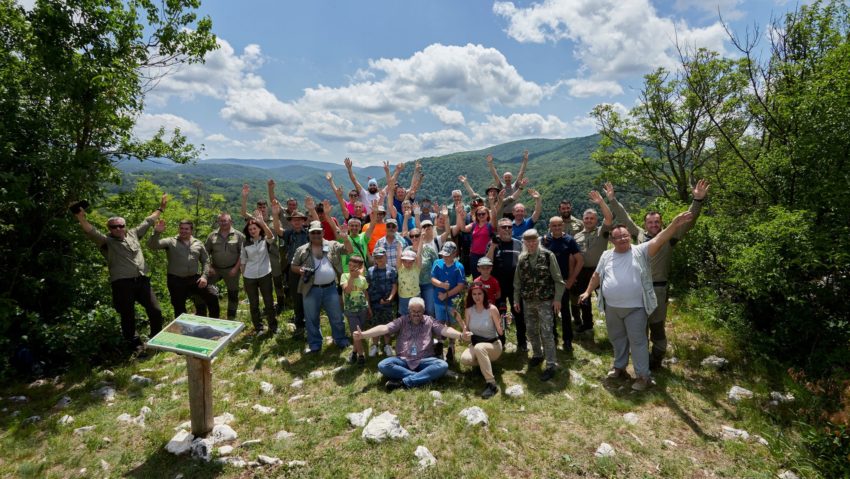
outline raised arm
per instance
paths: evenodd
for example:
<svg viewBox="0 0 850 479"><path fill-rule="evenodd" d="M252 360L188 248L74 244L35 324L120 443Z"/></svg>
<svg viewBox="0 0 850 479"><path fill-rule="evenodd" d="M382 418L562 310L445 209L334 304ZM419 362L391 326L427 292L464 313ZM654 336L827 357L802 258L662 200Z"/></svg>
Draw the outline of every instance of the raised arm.
<svg viewBox="0 0 850 479"><path fill-rule="evenodd" d="M272 228L275 234L275 236L280 237L283 235L283 229L280 220L280 213L282 209L281 205L278 200L275 198L271 200L273 219L273 226Z"/></svg>
<svg viewBox="0 0 850 479"><path fill-rule="evenodd" d="M249 184L243 184L241 195L241 208L240 213L243 218L248 219L252 217L252 216L248 214L247 209L247 200L250 190Z"/></svg>
<svg viewBox="0 0 850 479"><path fill-rule="evenodd" d="M523 154L523 158L517 178L516 183L521 182L524 178L526 172L527 166L529 159L529 153L526 149Z"/></svg>
<svg viewBox="0 0 850 479"><path fill-rule="evenodd" d="M498 173L495 168L492 154L488 154L486 158L487 165L496 185L503 190L504 186Z"/></svg>
<svg viewBox="0 0 850 479"><path fill-rule="evenodd" d="M415 263L417 267L421 268L422 262L422 255L421 253L424 242L424 235L420 229L420 235L419 240L415 249L416 257Z"/></svg>
<svg viewBox="0 0 850 479"><path fill-rule="evenodd" d="M348 220L351 216L345 203L343 193L343 189L335 185L331 172L326 172L325 176L340 206L344 220Z"/></svg>
<svg viewBox="0 0 850 479"><path fill-rule="evenodd" d="M162 239L161 235L166 228L166 224L164 220L159 220L154 227L154 232L148 240L147 243L148 248L152 250L159 250L166 249L170 243L168 239Z"/></svg>
<svg viewBox="0 0 850 479"><path fill-rule="evenodd" d="M276 198L275 193L275 188L276 184L274 180L270 178L267 182L268 200L270 205Z"/></svg>
<svg viewBox="0 0 850 479"><path fill-rule="evenodd" d="M710 185L706 179L700 179L692 191L693 199L688 211L692 213L693 219L682 227L678 229L674 236L675 239L681 239L695 224L701 212L702 207Z"/></svg>
<svg viewBox="0 0 850 479"><path fill-rule="evenodd" d="M343 223L342 225L335 229L336 239L341 240L345 248L347 254L352 254L354 250L349 235L349 227L347 223Z"/></svg>
<svg viewBox="0 0 850 479"><path fill-rule="evenodd" d="M353 185L355 189L359 192L363 190L362 185L358 181L353 171L353 164L351 160L347 157L344 161L346 168Z"/></svg>
<svg viewBox="0 0 850 479"><path fill-rule="evenodd" d="M456 224L451 227L452 232L452 236L457 236L460 232L465 230L465 213L463 205L458 205L455 210L456 214Z"/></svg>
<svg viewBox="0 0 850 479"><path fill-rule="evenodd" d="M389 163L385 161L384 168L387 180L387 186L383 198L386 204L387 218L397 218L397 211L394 205L393 198L393 193L395 186L395 180L393 176L390 172Z"/></svg>
<svg viewBox="0 0 850 479"><path fill-rule="evenodd" d="M606 204L601 195L595 190L590 190L589 197L590 201L598 206L602 212L604 220L603 219L603 224L609 227L613 225L613 214Z"/></svg>
<svg viewBox="0 0 850 479"><path fill-rule="evenodd" d="M463 185L469 194L471 198L475 199L478 195L479 196L473 189L469 183L466 176L462 175L461 174L458 178L458 179Z"/></svg>
<svg viewBox="0 0 850 479"><path fill-rule="evenodd" d="M613 215L616 218L624 224L632 237L637 238L643 231L632 219L621 203L616 198L614 186L611 182L607 182L604 187Z"/></svg>
<svg viewBox="0 0 850 479"><path fill-rule="evenodd" d="M315 200L309 195L305 197L305 207L307 210L310 221L319 221L318 215L315 209Z"/></svg>
<svg viewBox="0 0 850 479"><path fill-rule="evenodd" d="M668 227L663 230L649 241L648 252L651 258L659 251L661 247L671 239L672 239L677 230L693 220L693 214L689 211L678 214Z"/></svg>
<svg viewBox="0 0 850 479"><path fill-rule="evenodd" d="M365 237L367 242L370 240L373 233L376 225L378 222L378 200L373 200L370 215L370 220L369 225L365 233Z"/></svg>
<svg viewBox="0 0 850 479"><path fill-rule="evenodd" d="M532 214L531 218L533 222L537 222L541 216L542 210L542 199L540 194L537 190L533 189L529 189L529 193L535 201L535 208Z"/></svg>

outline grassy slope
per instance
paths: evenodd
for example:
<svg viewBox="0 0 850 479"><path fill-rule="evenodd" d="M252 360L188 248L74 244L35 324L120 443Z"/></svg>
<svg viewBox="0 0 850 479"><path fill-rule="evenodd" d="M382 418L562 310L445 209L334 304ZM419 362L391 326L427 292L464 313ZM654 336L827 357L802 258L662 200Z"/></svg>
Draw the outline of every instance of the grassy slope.
<svg viewBox="0 0 850 479"><path fill-rule="evenodd" d="M577 340L574 359L558 352L563 369L552 383L539 382L539 371L527 372L526 360L508 353L497 364L496 373L502 390L513 384L523 385L527 394L516 400L501 394L486 402L477 397L484 384L478 372L462 368L458 379L444 378L431 388L386 393L375 367L378 358L369 360L365 369L346 365L343 354L330 345L319 358L305 359L298 352L303 345L284 337L262 341L241 337L213 363L215 413L231 412L236 417L237 444L250 439L262 439L262 444L233 451L247 461L261 454L308 462L305 468L287 470L285 465L250 471L172 456L163 450L177 425L189 419L186 384L171 385L186 373L183 358L167 353L113 367L117 399L111 406L95 400L89 394L105 377L100 371L81 370L58 378L56 383L33 388L18 384L1 392L4 397L25 394L32 400L23 406L2 404L21 413L16 418L5 412L0 420L0 477L73 477L86 467L86 476L102 476L101 459L110 464L108 475L115 477L224 477L396 477L416 475L426 477L775 477L777 470L793 467L815 478L805 465L796 431L784 428L791 411L769 412L764 399L771 389L782 389L777 371L739 356L724 333L671 308L669 334L673 351L679 362L657 376L658 387L643 395L602 380L612 358L603 325L597 324L594 337ZM394 412L411 435L408 440L371 446L360 438L362 428L350 427L344 414L369 408ZM717 440L721 425L731 425L765 437L771 446ZM457 412L473 404L484 408L491 420L488 428L468 428ZM146 404L153 409L145 428L120 424L114 419L124 411L134 415ZM724 395L734 383L754 390L757 399L736 406L728 403ZM710 353L730 358L732 369L718 373L700 368L699 361ZM417 445L424 445L437 457L437 466L420 473L413 452ZM618 451L615 458L594 459L594 451L604 440ZM135 372L154 379L154 386L139 387L128 380ZM277 408L277 414L263 416L250 409L255 403ZM52 407L63 394L74 398L71 406L61 411ZM320 379L305 379L315 369L329 372L340 365L343 369ZM568 380L567 367L588 379L584 386ZM276 385L275 395L260 394L260 380ZM640 418L637 425L627 425L621 415L634 411ZM276 441L273 435L284 429L295 434L293 439ZM441 390L445 404L434 405L430 390ZM33 425L22 425L23 419L36 413L44 419ZM71 426L56 424L64 413L77 418ZM96 430L75 436L73 428L94 424ZM303 390L289 387L295 377L305 378ZM662 448L665 438L679 443L675 449ZM280 365L277 359L285 357L290 364ZM307 396L289 404L294 395Z"/></svg>

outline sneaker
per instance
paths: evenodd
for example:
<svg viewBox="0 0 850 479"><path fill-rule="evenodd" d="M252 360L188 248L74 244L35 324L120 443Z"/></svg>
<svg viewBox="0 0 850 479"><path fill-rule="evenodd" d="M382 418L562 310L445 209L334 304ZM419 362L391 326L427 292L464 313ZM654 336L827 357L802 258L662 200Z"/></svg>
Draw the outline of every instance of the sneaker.
<svg viewBox="0 0 850 479"><path fill-rule="evenodd" d="M354 351L352 351L348 359L349 363L354 364L357 359L357 353Z"/></svg>
<svg viewBox="0 0 850 479"><path fill-rule="evenodd" d="M637 378L631 386L632 390L641 392L646 390L651 387L655 385L655 384L651 377L641 377L643 376Z"/></svg>
<svg viewBox="0 0 850 479"><path fill-rule="evenodd" d="M361 354L357 356L357 365L361 367L365 366L365 356Z"/></svg>
<svg viewBox="0 0 850 479"><path fill-rule="evenodd" d="M494 396L498 392L498 388L496 384L491 383L487 383L487 385L481 394L482 399L488 399Z"/></svg>
<svg viewBox="0 0 850 479"><path fill-rule="evenodd" d="M450 363L454 362L454 348L453 346L449 346L449 347L446 354L446 358L445 360Z"/></svg>
<svg viewBox="0 0 850 479"><path fill-rule="evenodd" d="M630 376L626 370L614 367L607 374L607 379L612 380L626 380L630 379Z"/></svg>
<svg viewBox="0 0 850 479"><path fill-rule="evenodd" d="M368 357L373 357L377 356L378 352L378 347L376 344L372 344L370 347L368 355L370 356Z"/></svg>
<svg viewBox="0 0 850 479"><path fill-rule="evenodd" d="M400 380L390 380L385 383L385 387L387 391L392 391L398 389L404 388L405 387L404 383Z"/></svg>
<svg viewBox="0 0 850 479"><path fill-rule="evenodd" d="M556 370L554 366L547 366L543 372L540 379L544 382L551 380L555 376L556 372Z"/></svg>
<svg viewBox="0 0 850 479"><path fill-rule="evenodd" d="M531 368L536 367L543 363L544 359L543 357L532 357L529 361L528 366L529 364L529 368Z"/></svg>
<svg viewBox="0 0 850 479"><path fill-rule="evenodd" d="M439 359L444 359L443 354L443 343L438 341L434 346L434 356L438 358Z"/></svg>
<svg viewBox="0 0 850 479"><path fill-rule="evenodd" d="M391 346L387 344L387 345L384 346L384 352L385 356L390 357L395 355L393 350Z"/></svg>

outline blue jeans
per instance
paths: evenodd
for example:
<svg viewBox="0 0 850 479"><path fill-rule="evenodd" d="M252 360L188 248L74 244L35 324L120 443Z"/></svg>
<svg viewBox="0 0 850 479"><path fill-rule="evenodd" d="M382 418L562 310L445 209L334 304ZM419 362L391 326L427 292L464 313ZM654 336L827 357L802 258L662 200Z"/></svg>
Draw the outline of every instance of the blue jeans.
<svg viewBox="0 0 850 479"><path fill-rule="evenodd" d="M425 313L431 317L435 317L435 310L434 291L433 293L434 287L432 284L428 283L426 284L420 284L420 297L424 300L425 306Z"/></svg>
<svg viewBox="0 0 850 479"><path fill-rule="evenodd" d="M303 298L307 337L307 344L312 351L321 350L323 342L320 326L319 313L323 306L329 319L334 343L343 349L351 344L346 336L337 287L333 285L326 287L312 287Z"/></svg>
<svg viewBox="0 0 850 479"><path fill-rule="evenodd" d="M399 304L398 308L400 316L409 314L408 313L408 305L411 298L407 298L399 297L398 300L399 300Z"/></svg>
<svg viewBox="0 0 850 479"><path fill-rule="evenodd" d="M408 387L417 387L429 383L438 379L444 375L448 369L448 364L444 361L435 357L430 357L422 359L415 370L409 369L407 364L403 359L396 357L389 357L378 363L378 369L382 374L390 379L401 380Z"/></svg>

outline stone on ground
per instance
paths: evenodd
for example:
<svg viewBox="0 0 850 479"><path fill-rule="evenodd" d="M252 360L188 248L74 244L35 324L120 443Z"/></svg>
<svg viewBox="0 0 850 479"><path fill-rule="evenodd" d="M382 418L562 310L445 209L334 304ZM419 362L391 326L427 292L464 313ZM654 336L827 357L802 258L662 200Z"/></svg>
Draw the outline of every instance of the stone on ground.
<svg viewBox="0 0 850 479"><path fill-rule="evenodd" d="M286 430L282 430L277 433L274 436L276 440L282 440L291 438L295 436L295 434L287 431Z"/></svg>
<svg viewBox="0 0 850 479"><path fill-rule="evenodd" d="M194 436L189 432L184 429L180 429L166 445L166 450L171 453L177 455L181 455L186 453L191 449Z"/></svg>
<svg viewBox="0 0 850 479"><path fill-rule="evenodd" d="M264 406L257 404L256 404L251 408L254 410L262 414L272 414L276 412L276 409L271 407Z"/></svg>
<svg viewBox="0 0 850 479"><path fill-rule="evenodd" d="M785 404L794 402L795 398L793 394L789 392L784 394L775 390L770 393L770 399L769 404L772 406L777 406L781 404Z"/></svg>
<svg viewBox="0 0 850 479"><path fill-rule="evenodd" d="M489 420L487 415L481 408L477 406L473 406L462 410L459 415L466 418L468 425L473 426L481 424L485 426L489 424Z"/></svg>
<svg viewBox="0 0 850 479"><path fill-rule="evenodd" d="M570 377L570 382L571 382L577 386L581 386L587 383L585 379L581 374L574 370L570 369L569 371Z"/></svg>
<svg viewBox="0 0 850 479"><path fill-rule="evenodd" d="M429 450L425 447L420 445L415 450L414 454L419 460L420 469L424 469L432 466L436 464L436 459Z"/></svg>
<svg viewBox="0 0 850 479"><path fill-rule="evenodd" d="M59 409L62 409L70 405L72 401L70 397L68 396L63 396L57 403L55 407Z"/></svg>
<svg viewBox="0 0 850 479"><path fill-rule="evenodd" d="M238 438L238 434L230 426L225 424L215 425L213 428L210 436L213 440L214 444L231 441Z"/></svg>
<svg viewBox="0 0 850 479"><path fill-rule="evenodd" d="M701 366L707 368L717 370L721 370L727 367L729 363L727 359L713 355L711 355L701 360Z"/></svg>
<svg viewBox="0 0 850 479"><path fill-rule="evenodd" d="M263 394L273 394L275 390L274 386L270 383L263 381L261 382L260 383L260 389Z"/></svg>
<svg viewBox="0 0 850 479"><path fill-rule="evenodd" d="M735 428L728 426L723 425L721 429L721 439L726 440L735 440L740 439L745 441L749 440L750 436L748 432L744 430Z"/></svg>
<svg viewBox="0 0 850 479"><path fill-rule="evenodd" d="M753 392L744 388L734 385L729 391L727 396L729 401L736 403L744 399L749 399L753 397Z"/></svg>
<svg viewBox="0 0 850 479"><path fill-rule="evenodd" d="M62 425L66 425L70 424L74 422L74 417L69 415L64 415L59 419L58 424Z"/></svg>
<svg viewBox="0 0 850 479"><path fill-rule="evenodd" d="M508 397L516 398L522 396L525 392L522 386L517 384L518 385L513 385L507 388L504 392Z"/></svg>
<svg viewBox="0 0 850 479"><path fill-rule="evenodd" d="M367 423L374 409L368 408L363 411L358 413L357 412L351 413L346 414L346 417L349 421L352 426L357 427L364 427Z"/></svg>
<svg viewBox="0 0 850 479"><path fill-rule="evenodd" d="M91 425L89 426L85 426L74 429L73 434L76 435L82 435L95 429L95 425Z"/></svg>
<svg viewBox="0 0 850 479"><path fill-rule="evenodd" d="M234 416L230 413L226 412L221 415L214 417L214 425L228 425L235 420Z"/></svg>
<svg viewBox="0 0 850 479"><path fill-rule="evenodd" d="M382 442L387 439L403 439L409 437L409 433L401 426L397 416L387 411L380 415L372 418L365 427L362 432L361 437L367 441Z"/></svg>
<svg viewBox="0 0 850 479"><path fill-rule="evenodd" d="M611 457L616 455L615 450L610 444L602 442L594 453L595 457Z"/></svg>
<svg viewBox="0 0 850 479"><path fill-rule="evenodd" d="M94 391L92 391L92 395L96 398L100 399L104 401L111 402L115 400L115 396L116 392L114 388L110 386L104 386Z"/></svg>
<svg viewBox="0 0 850 479"><path fill-rule="evenodd" d="M430 396L434 399L442 399L442 393L439 391L433 390L431 391L430 392Z"/></svg>
<svg viewBox="0 0 850 479"><path fill-rule="evenodd" d="M780 479L800 479L798 475L795 473L789 470L785 470L781 472L776 476Z"/></svg>
<svg viewBox="0 0 850 479"><path fill-rule="evenodd" d="M308 374L308 378L311 379L315 379L322 378L326 373L322 370L314 370Z"/></svg>
<svg viewBox="0 0 850 479"><path fill-rule="evenodd" d="M228 465L238 468L244 468L249 464L242 459L238 457L223 457L216 460L217 464Z"/></svg>
<svg viewBox="0 0 850 479"><path fill-rule="evenodd" d="M135 375L135 374L130 377L130 381L135 384L143 386L151 385L152 381L151 379L140 375Z"/></svg>
<svg viewBox="0 0 850 479"><path fill-rule="evenodd" d="M219 456L226 456L230 455L233 451L234 450L233 446L227 445L218 448L218 452L217 450Z"/></svg>
<svg viewBox="0 0 850 479"><path fill-rule="evenodd" d="M213 440L210 438L202 439L204 438L195 438L191 444L191 455L193 458L200 459L206 462L210 461L212 457L213 445Z"/></svg>
<svg viewBox="0 0 850 479"><path fill-rule="evenodd" d="M241 443L239 447L247 448L252 447L261 443L263 441L260 439L251 439L253 440L248 440Z"/></svg>
<svg viewBox="0 0 850 479"><path fill-rule="evenodd" d="M306 461L300 460L292 460L287 463L287 467L289 468L304 467L307 465Z"/></svg>
<svg viewBox="0 0 850 479"><path fill-rule="evenodd" d="M631 425L635 425L638 423L639 419L638 415L634 413L630 412L623 415L623 420L627 423Z"/></svg>
<svg viewBox="0 0 850 479"><path fill-rule="evenodd" d="M258 455L258 462L260 462L260 464L267 465L273 465L282 464L282 460L276 457L274 457L263 455Z"/></svg>
<svg viewBox="0 0 850 479"><path fill-rule="evenodd" d="M290 387L295 388L293 389L298 389L302 388L304 383L302 379L296 379L291 383Z"/></svg>

